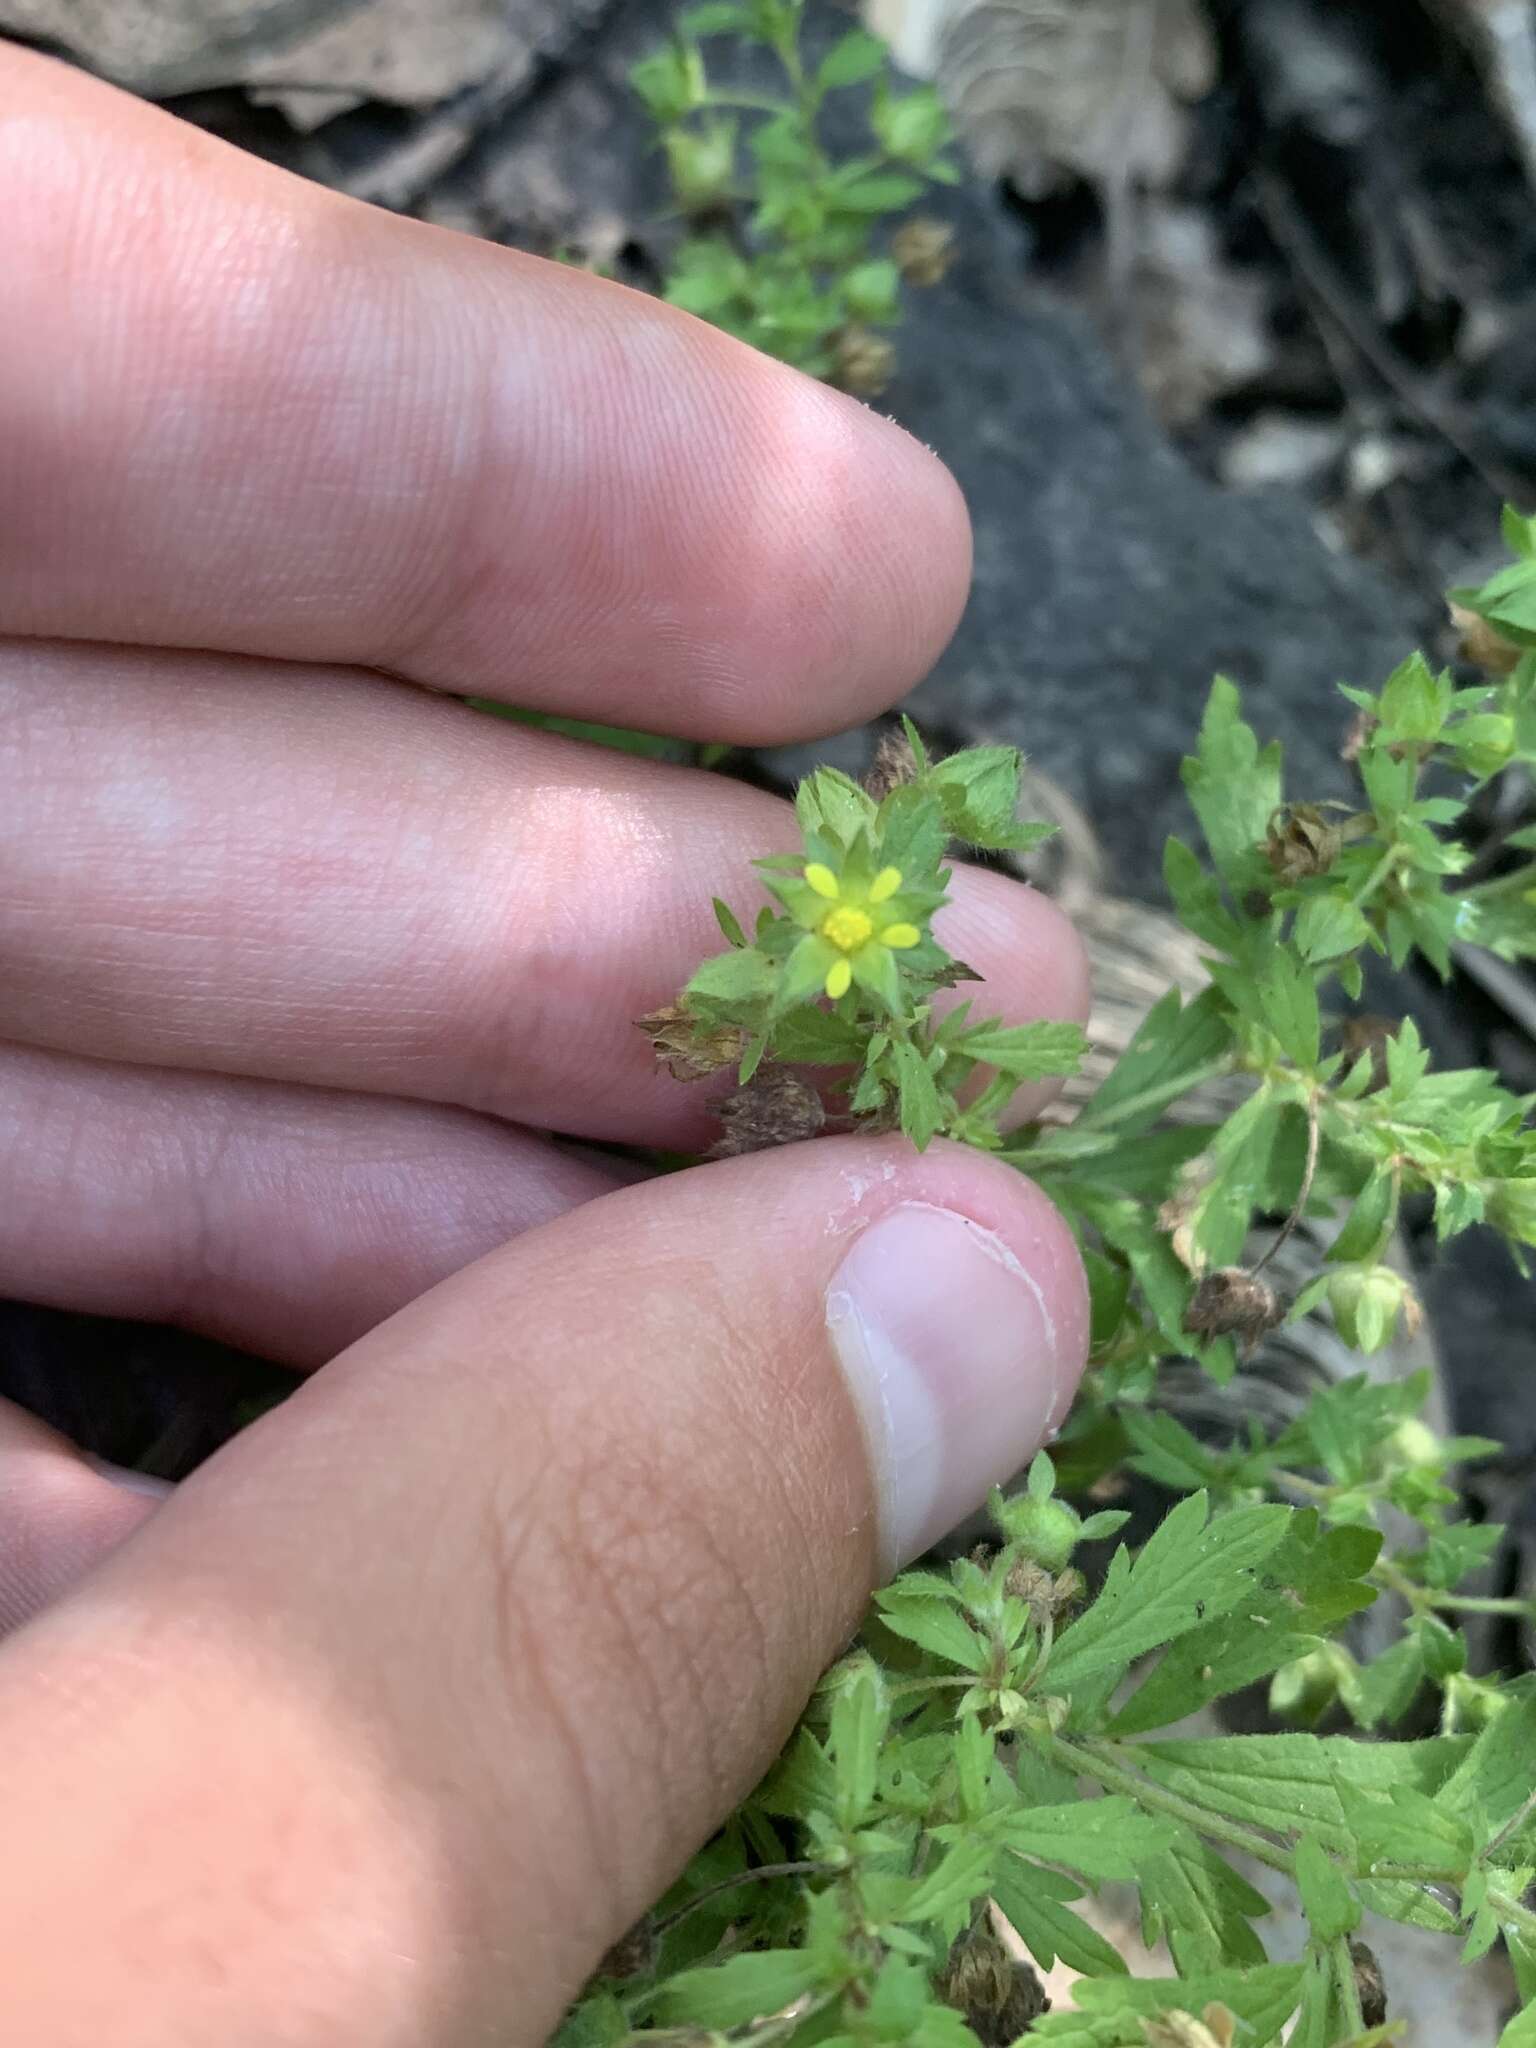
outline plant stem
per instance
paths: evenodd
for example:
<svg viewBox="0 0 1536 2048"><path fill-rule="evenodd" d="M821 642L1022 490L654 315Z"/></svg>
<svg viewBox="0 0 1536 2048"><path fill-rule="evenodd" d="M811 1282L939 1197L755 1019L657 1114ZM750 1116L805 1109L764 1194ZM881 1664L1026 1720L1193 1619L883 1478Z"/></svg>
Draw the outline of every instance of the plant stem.
<svg viewBox="0 0 1536 2048"><path fill-rule="evenodd" d="M1276 1843L1155 1784L1123 1767L1113 1744L1088 1737L1080 1741L1058 1736L1049 1738L1049 1753L1066 1769L1094 1778L1107 1789L1131 1797L1143 1808L1183 1822L1201 1834L1220 1841L1291 1877L1295 1872L1291 1855Z"/></svg>
<svg viewBox="0 0 1536 2048"><path fill-rule="evenodd" d="M1364 2033L1365 2027L1353 1957L1347 1935L1339 1935L1330 1946L1332 1962L1345 2024L1351 2038Z"/></svg>
<svg viewBox="0 0 1536 2048"><path fill-rule="evenodd" d="M1318 1161L1320 1141L1320 1120L1317 1092L1308 1095L1305 1107L1308 1124L1307 1147L1303 1175L1297 1196L1290 1212L1272 1243L1251 1270L1256 1276L1271 1261L1287 1242L1303 1217L1310 1197Z"/></svg>
<svg viewBox="0 0 1536 2048"><path fill-rule="evenodd" d="M836 1875L837 1866L815 1860L792 1860L762 1865L720 1881L699 1892L653 1924L652 1933L658 1937L688 1916L700 1906L716 1896L754 1883L795 1876Z"/></svg>

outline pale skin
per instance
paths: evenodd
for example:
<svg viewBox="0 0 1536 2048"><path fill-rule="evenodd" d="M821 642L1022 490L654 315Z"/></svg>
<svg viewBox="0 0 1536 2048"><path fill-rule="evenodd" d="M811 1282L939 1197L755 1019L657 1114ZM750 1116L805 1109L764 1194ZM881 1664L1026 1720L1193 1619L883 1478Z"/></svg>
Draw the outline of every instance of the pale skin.
<svg viewBox="0 0 1536 2048"><path fill-rule="evenodd" d="M748 905L750 858L795 844L784 807L738 784L600 752L475 716L464 693L702 738L765 743L851 726L902 695L940 654L966 596L970 535L960 494L936 458L873 414L618 286L372 211L288 178L47 59L0 49L0 1230L0 1293L205 1329L312 1373L298 1393L163 1502L111 1480L28 1416L0 1416L0 1967L7 2036L35 2048L433 2048L541 2042L589 1971L763 1769L902 1538L888 1515L889 1474L849 1392L843 1262L893 1215L935 1215L1028 1289L1055 1360L1048 1400L1023 1356L1008 1452L1026 1454L1069 1399L1085 1343L1081 1273L1060 1220L1018 1175L962 1151L846 1137L645 1182L544 1134L690 1149L710 1136L700 1097L657 1073L633 1024L717 945L710 895ZM1083 953L1050 903L996 875L964 873L939 929L1009 1020L1085 1013Z"/></svg>

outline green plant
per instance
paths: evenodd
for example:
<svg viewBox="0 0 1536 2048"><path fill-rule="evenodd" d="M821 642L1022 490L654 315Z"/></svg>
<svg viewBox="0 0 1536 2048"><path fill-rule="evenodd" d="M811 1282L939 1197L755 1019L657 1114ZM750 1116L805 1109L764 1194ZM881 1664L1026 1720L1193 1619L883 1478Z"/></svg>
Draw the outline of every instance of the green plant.
<svg viewBox="0 0 1536 2048"><path fill-rule="evenodd" d="M934 761L909 723L862 785L823 768L797 794L802 847L759 862L773 902L748 930L717 902L726 945L644 1029L680 1078L736 1071L721 1111L727 1151L789 1141L836 1123L979 1145L1037 1178L1078 1231L1093 1296L1091 1369L1069 1425L1017 1496L992 1500L996 1539L943 1571L911 1570L878 1595L857 1648L829 1672L777 1767L605 1966L560 2033L561 2048L629 2041L961 2048L1020 2040L1076 2048L1263 2048L1289 2025L1296 2048L1365 2048L1392 2035L1373 1958L1356 1936L1367 1910L1458 1941L1467 1962L1503 1941L1524 2002L1501 2048L1536 2048L1535 1677L1470 1671L1458 1619L1472 1612L1534 1619L1526 1602L1466 1590L1503 1532L1459 1517L1454 1467L1495 1447L1436 1435L1422 1420L1425 1379L1329 1384L1281 1431L1199 1439L1157 1404L1163 1367L1193 1357L1218 1381L1280 1321L1325 1311L1359 1352L1377 1350L1420 1313L1411 1285L1386 1257L1405 1197L1431 1201L1440 1239L1487 1222L1517 1255L1536 1241L1536 1145L1529 1109L1486 1072L1434 1072L1413 1021L1351 1016L1367 952L1449 971L1456 943L1536 957L1536 832L1513 833L1478 879L1455 835L1473 790L1506 767L1536 764L1536 521L1505 514L1514 564L1452 605L1486 681L1463 688L1415 655L1374 695L1352 689L1356 807L1287 799L1278 747L1260 747L1228 682L1215 685L1185 780L1207 853L1170 842L1165 877L1182 922L1205 945L1212 986L1191 1001L1170 990L1076 1118L1005 1130L1001 1116L1021 1082L1072 1071L1083 1041L1069 1025L1006 1026L934 997L975 976L933 937L950 843L1025 852L1046 829L1017 823L1020 757L997 746ZM666 296L813 373L874 387L889 353L870 330L895 318L898 267L872 251L874 226L946 169L942 118L930 94L891 95L878 42L854 29L811 68L801 58L799 0L731 0L686 12L677 42L636 70L690 228ZM1103 1882L1137 1886L1145 1936L1167 1941L1175 1974L1138 1980L1078 1907ZM783 98L715 88L697 40L717 33L767 45L788 83ZM1270 1963L1255 1924L1270 1908L1231 1857L1273 1872L1299 1899L1311 1937L1299 1963ZM819 134L826 94L871 79L874 153L839 164ZM1170 1735L1184 1716L1265 1683L1278 1734ZM1128 1517L1072 1504L1121 1490L1131 1474L1176 1500L1142 1542L1096 1553ZM1283 1301L1267 1268L1303 1219L1332 1233L1311 1282ZM1083 1972L1072 2014L1047 2015L1022 1952ZM1397 1621L1373 1656L1337 1640L1344 1623L1386 1596ZM1225 1120L1166 1121L1209 1081L1246 1084ZM931 276L940 252L916 234L896 253Z"/></svg>
<svg viewBox="0 0 1536 2048"><path fill-rule="evenodd" d="M912 222L883 254L875 240L885 221L918 199L927 180L953 181L956 173L941 154L949 132L941 106L930 88L892 89L884 46L864 29L851 28L812 64L802 51L803 0L723 0L684 11L675 40L634 67L633 82L657 126L676 206L691 230L676 252L664 287L667 299L808 372L867 394L882 388L893 356L879 331L898 320L901 280L931 281L942 272L947 232L931 223ZM772 93L717 85L709 78L700 39L717 36L760 46L774 59L783 83ZM870 149L853 158L836 161L822 138L828 95L869 86Z"/></svg>
<svg viewBox="0 0 1536 2048"><path fill-rule="evenodd" d="M1384 1258L1404 1197L1429 1197L1441 1239L1487 1220L1516 1250L1536 1242L1536 1144L1529 1109L1486 1072L1435 1072L1412 1020L1363 1028L1332 1006L1360 994L1365 953L1449 967L1453 943L1478 938L1513 956L1536 951L1536 887L1515 839L1513 876L1463 886L1469 855L1454 836L1472 791L1507 765L1536 763L1536 524L1508 515L1516 565L1457 602L1482 628L1489 679L1463 688L1414 655L1374 695L1351 689L1358 809L1287 800L1279 748L1259 746L1229 682L1215 684L1185 780L1208 856L1171 841L1165 876L1182 920L1205 944L1212 985L1192 1001L1170 991L1076 1118L1004 1132L998 1119L1020 1081L1069 1070L1081 1047L1073 1026L1007 1027L933 997L969 975L933 937L950 841L1018 851L1043 835L1016 820L1020 757L999 746L932 760L910 724L864 787L822 768L796 798L802 848L758 863L773 901L749 932L717 903L727 944L646 1027L678 1074L737 1069L730 1128L742 1144L805 1136L827 1117L984 1146L1040 1180L1078 1231L1091 1278L1094 1341L1086 1387L1067 1429L1016 1499L993 1498L997 1540L943 1570L910 1570L879 1595L858 1647L828 1674L778 1767L693 1865L566 2022L564 2048L630 2039L959 2048L1017 2039L1068 2048L1263 2048L1293 2017L1298 2048L1382 2041L1379 1981L1357 1933L1366 1910L1459 1940L1464 1961L1505 1942L1526 2007L1504 2033L1505 2048L1535 2043L1536 1677L1471 1672L1457 1618L1470 1610L1529 1616L1526 1603L1463 1590L1502 1532L1459 1518L1452 1466L1493 1446L1437 1437L1420 1418L1424 1381L1329 1384L1281 1432L1208 1443L1156 1405L1161 1367L1193 1355L1219 1381L1267 1328L1326 1304L1350 1344L1369 1352L1418 1312L1410 1285ZM1067 1502L1130 1472L1179 1497L1153 1532L1087 1578L1072 1560L1128 1519ZM1105 1880L1137 1885L1146 1937L1167 1939L1176 1974L1136 1980L1077 1904ZM1287 1303L1245 1249L1267 1216L1287 1236L1304 1215L1333 1232L1315 1278ZM1271 1963L1253 1923L1270 1909L1232 1855L1276 1873L1298 1894L1311 1937L1299 1963ZM1173 1723L1266 1680L1279 1734L1171 1736ZM1036 1963L1080 1969L1079 2012L1041 2016L1035 1975L999 1938L1004 1921ZM1168 1108L1212 1078L1233 1076L1248 1090L1226 1120L1165 1125ZM1366 1659L1335 1639L1344 1622L1386 1594L1402 1618L1388 1646ZM1313 1732L1325 1713L1360 1734ZM786 1067L827 1069L815 1089Z"/></svg>

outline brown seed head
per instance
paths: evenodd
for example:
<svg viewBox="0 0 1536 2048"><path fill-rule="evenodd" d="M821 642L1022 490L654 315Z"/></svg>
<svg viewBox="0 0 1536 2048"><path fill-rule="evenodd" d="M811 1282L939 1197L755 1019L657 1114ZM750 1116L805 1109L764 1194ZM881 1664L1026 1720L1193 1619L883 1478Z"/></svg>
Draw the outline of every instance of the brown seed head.
<svg viewBox="0 0 1536 2048"><path fill-rule="evenodd" d="M843 390L860 397L874 397L883 392L889 382L896 360L895 348L890 341L862 326L851 323L840 330L835 341L835 361L833 381Z"/></svg>
<svg viewBox="0 0 1536 2048"><path fill-rule="evenodd" d="M1354 1968L1356 1988L1360 2003L1362 2018L1367 2028L1385 2025L1388 2014L1388 2004L1383 1974L1377 1957L1366 1943L1354 1939L1350 1944L1350 1953Z"/></svg>
<svg viewBox="0 0 1536 2048"><path fill-rule="evenodd" d="M815 1136L826 1122L826 1111L816 1091L788 1068L764 1064L749 1082L724 1098L714 1109L725 1127L723 1137L710 1149L709 1158L722 1158L779 1147Z"/></svg>
<svg viewBox="0 0 1536 2048"><path fill-rule="evenodd" d="M1306 878L1325 874L1332 868L1343 845L1343 832L1316 805L1301 803L1281 807L1271 818L1263 850L1270 868L1281 882L1289 885Z"/></svg>
<svg viewBox="0 0 1536 2048"><path fill-rule="evenodd" d="M1036 2018L1049 2010L1049 2003L1036 1972L1027 1963L1013 1960L985 1915L954 1943L935 1984L940 1999L961 2013L984 2048L1008 2048Z"/></svg>
<svg viewBox="0 0 1536 2048"><path fill-rule="evenodd" d="M930 287L942 281L955 257L955 232L948 224L931 218L917 217L906 222L891 238L891 253L907 283L920 287Z"/></svg>
<svg viewBox="0 0 1536 2048"><path fill-rule="evenodd" d="M897 727L882 733L876 747L873 759L862 780L862 785L868 795L878 802L897 788L907 786L917 777L917 761L903 728Z"/></svg>
<svg viewBox="0 0 1536 2048"><path fill-rule="evenodd" d="M1226 1267L1211 1272L1200 1282L1185 1314L1184 1328L1192 1337L1215 1338L1230 1334L1245 1348L1251 1348L1267 1332L1283 1321L1285 1310L1273 1288L1266 1281L1241 1267Z"/></svg>
<svg viewBox="0 0 1536 2048"><path fill-rule="evenodd" d="M635 1021L636 1027L646 1033L658 1058L677 1081L698 1080L740 1060L745 1049L745 1034L736 1026L707 1024L678 1003L668 1005Z"/></svg>
<svg viewBox="0 0 1536 2048"><path fill-rule="evenodd" d="M597 1975L613 1979L625 1980L641 1974L650 1968L655 1960L656 1944L651 1922L647 1917L638 1922L606 1952L598 1968Z"/></svg>

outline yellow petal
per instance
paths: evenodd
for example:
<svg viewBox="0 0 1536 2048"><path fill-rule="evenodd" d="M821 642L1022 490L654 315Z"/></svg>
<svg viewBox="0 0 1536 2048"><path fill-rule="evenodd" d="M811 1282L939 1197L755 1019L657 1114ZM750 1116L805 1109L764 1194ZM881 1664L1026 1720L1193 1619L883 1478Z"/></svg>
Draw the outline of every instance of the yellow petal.
<svg viewBox="0 0 1536 2048"><path fill-rule="evenodd" d="M920 942L921 933L915 925L908 923L897 923L886 927L879 935L881 943L892 949L903 950L917 946Z"/></svg>
<svg viewBox="0 0 1536 2048"><path fill-rule="evenodd" d="M871 884L868 894L868 901L878 903L888 899L900 888L902 880L901 871L894 866L887 866L878 873Z"/></svg>
<svg viewBox="0 0 1536 2048"><path fill-rule="evenodd" d="M828 969L825 986L828 997L837 1000L847 993L852 981L852 967L847 957L834 962Z"/></svg>
<svg viewBox="0 0 1536 2048"><path fill-rule="evenodd" d="M829 868L820 863L808 863L804 871L804 879L814 892L828 900L835 900L839 893L839 885L836 877Z"/></svg>

